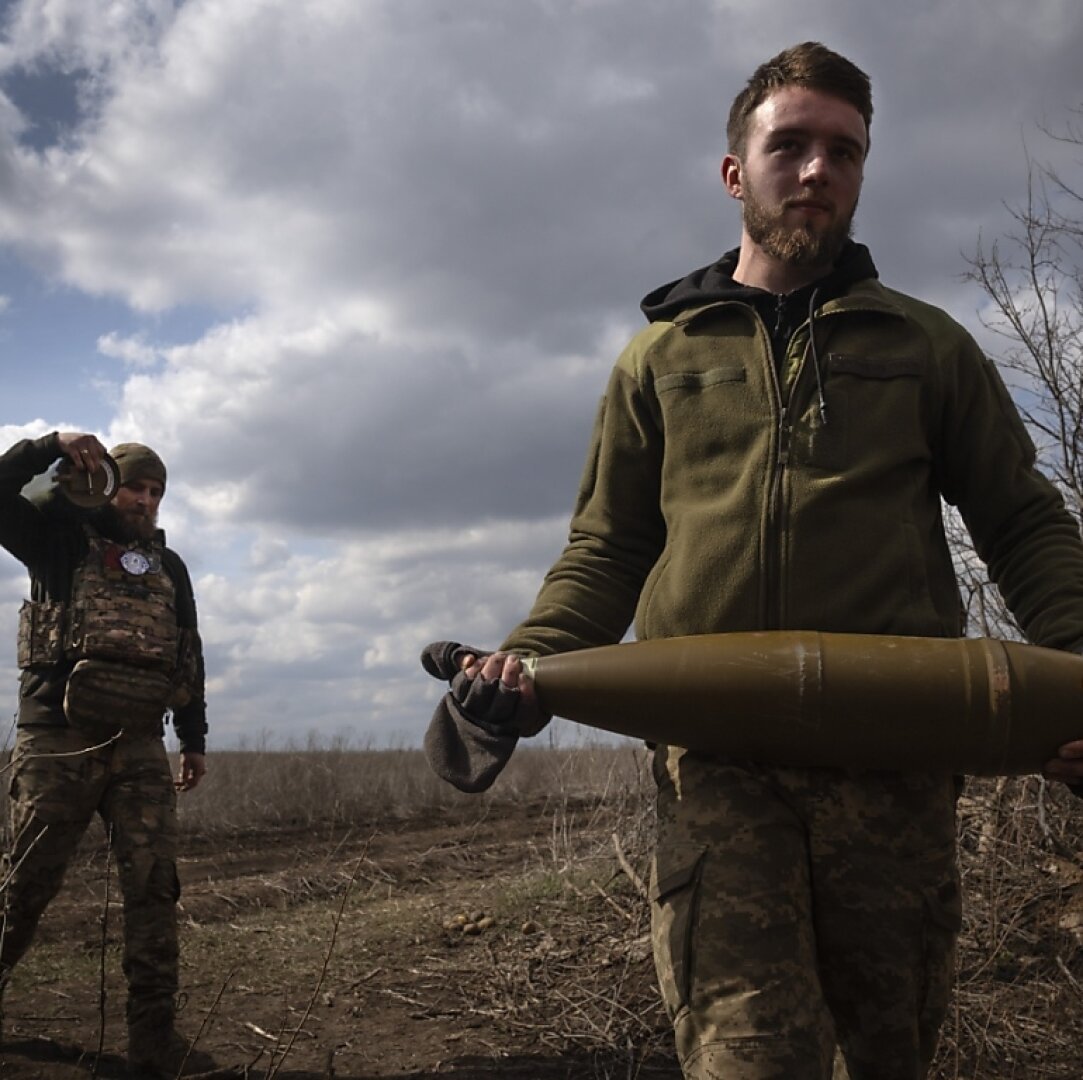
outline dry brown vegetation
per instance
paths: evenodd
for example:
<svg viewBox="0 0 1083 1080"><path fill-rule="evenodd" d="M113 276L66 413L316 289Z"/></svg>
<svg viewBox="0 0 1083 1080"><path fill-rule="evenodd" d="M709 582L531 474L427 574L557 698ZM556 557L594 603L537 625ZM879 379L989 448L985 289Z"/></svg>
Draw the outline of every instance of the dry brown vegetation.
<svg viewBox="0 0 1083 1080"><path fill-rule="evenodd" d="M433 779L418 751L358 751L335 746L290 752L217 753L206 785L183 803L182 899L184 1027L236 1075L301 1080L392 1077L679 1077L654 982L643 881L647 877L653 806L645 753L627 746L521 750L492 793L464 797ZM1083 805L1059 787L1030 779L971 782L960 805L960 838L968 912L961 944L956 1003L945 1029L934 1075L938 1079L1077 1078L1083 1074L1083 862L1077 849ZM38 945L17 973L9 994L3 1077L84 1077L92 1073L99 1034L102 899L108 868L100 832L92 830L64 892L47 916ZM116 885L105 943L107 1024L97 1076L116 1075L124 1047Z"/></svg>

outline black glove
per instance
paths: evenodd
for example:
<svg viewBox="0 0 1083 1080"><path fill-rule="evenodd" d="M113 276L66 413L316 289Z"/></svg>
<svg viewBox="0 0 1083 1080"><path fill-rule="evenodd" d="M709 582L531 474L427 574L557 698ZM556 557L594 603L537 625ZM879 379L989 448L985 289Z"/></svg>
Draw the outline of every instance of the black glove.
<svg viewBox="0 0 1083 1080"><path fill-rule="evenodd" d="M473 793L487 790L505 767L517 744L519 735L515 727L494 725L466 710L460 699L471 701L471 708L492 707L495 698L497 712L504 713L507 704L506 696L484 694L469 684L483 681L466 679L460 668L461 657L470 654L482 659L492 653L451 642L435 642L426 647L421 654L422 665L431 676L453 684L453 689L444 695L438 703L425 735L424 746L427 759L435 774L462 791Z"/></svg>
<svg viewBox="0 0 1083 1080"><path fill-rule="evenodd" d="M450 682L450 688L446 703L466 719L491 735L498 736L519 735L515 717L520 698L518 687L508 687L500 680L484 680L479 677L469 677L461 670L460 661L463 656L472 655L483 661L492 651L481 650L455 642L442 641L429 644L421 653L421 664L432 677Z"/></svg>
<svg viewBox="0 0 1083 1080"><path fill-rule="evenodd" d="M482 650L451 641L432 642L422 650L420 660L426 672L436 679L450 682L461 670L460 661L463 656L472 655L481 658L491 655L492 650Z"/></svg>

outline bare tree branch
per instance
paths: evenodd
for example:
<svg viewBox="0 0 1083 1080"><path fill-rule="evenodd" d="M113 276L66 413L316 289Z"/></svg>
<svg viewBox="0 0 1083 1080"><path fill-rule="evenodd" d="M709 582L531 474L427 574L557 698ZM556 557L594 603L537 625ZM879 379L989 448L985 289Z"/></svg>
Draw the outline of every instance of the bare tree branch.
<svg viewBox="0 0 1083 1080"><path fill-rule="evenodd" d="M979 238L965 277L980 286L990 303L980 316L983 326L1003 345L994 356L1036 445L1040 467L1055 482L1077 520L1083 510L1083 184L1060 168L1035 160L1024 145L1027 181L1023 202L1007 207L1012 221L1006 232L989 243ZM956 519L947 526L971 625L985 634L1016 627L976 557L964 530ZM1083 165L1083 108L1070 110L1067 122L1058 129L1040 127L1041 132L1060 147L1078 148Z"/></svg>

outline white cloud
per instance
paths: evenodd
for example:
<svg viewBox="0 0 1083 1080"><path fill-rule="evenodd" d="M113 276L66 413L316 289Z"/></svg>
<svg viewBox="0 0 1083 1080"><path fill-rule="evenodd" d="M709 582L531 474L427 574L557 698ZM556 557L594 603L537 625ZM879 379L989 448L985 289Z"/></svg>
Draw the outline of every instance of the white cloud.
<svg viewBox="0 0 1083 1080"><path fill-rule="evenodd" d="M0 445L9 446L22 439L33 439L58 429L54 426L39 418L23 424L0 424Z"/></svg>
<svg viewBox="0 0 1083 1080"><path fill-rule="evenodd" d="M159 357L160 351L156 348L147 344L143 336L125 337L113 331L98 338L97 349L102 355L121 360L132 367L151 367Z"/></svg>
<svg viewBox="0 0 1083 1080"><path fill-rule="evenodd" d="M546 355L523 343L503 343L499 365L485 353L393 342L374 332L356 310L344 309L313 314L308 322L255 317L219 327L195 344L165 349L162 373L132 376L125 382L111 439L133 438L153 443L177 467L175 475L200 488L200 501L217 515L236 521L269 521L303 530L382 529L432 521L469 521L487 517L524 518L569 507L596 402L604 384L609 358ZM486 473L500 478L501 497L494 501Z"/></svg>
<svg viewBox="0 0 1083 1080"><path fill-rule="evenodd" d="M323 556L287 556L282 549L270 564L251 565L246 574L196 576L196 585L220 736L236 740L245 731L276 728L266 714L271 702L286 716L318 711L328 730L336 730L351 717L379 741L418 740L439 689L422 675L417 656L428 641L458 635L471 642L495 644L528 607L541 569L560 548L564 519L553 519L539 526L493 526L468 530L418 531L337 546ZM365 714L357 713L355 702L365 703ZM261 536L256 547L276 542Z"/></svg>
<svg viewBox="0 0 1083 1080"><path fill-rule="evenodd" d="M0 48L0 70L60 71L82 80L82 121L47 151L26 145L24 117L0 94L0 241L78 293L115 298L137 313L134 330L113 319L70 349L123 361L109 391L108 442L137 438L161 450L172 472L162 520L196 577L212 676L212 722L224 735L357 725L384 738L416 737L437 689L420 676L415 653L430 638L456 635L490 645L524 614L543 570L559 549L594 409L614 355L641 321L635 303L650 288L712 259L736 240L736 212L716 183L727 103L756 63L792 42L816 37L850 54L874 75L877 114L858 236L869 242L886 280L952 306L965 321L974 298L956 279L978 227L995 231L1022 178L1018 131L1053 107L1077 104L1080 5L1042 0L1035 24L1008 0L921 9L832 0L811 7L781 0L743 11L712 0L523 0L348 0L141 0L39 0L14 6ZM7 441L74 424L39 421L0 428ZM171 311L205 313L189 333L163 329Z"/></svg>
<svg viewBox="0 0 1083 1080"><path fill-rule="evenodd" d="M639 138L675 145L684 138L667 123L665 92L683 91L690 48L708 63L707 44L675 34L668 21L681 13L705 23L704 5L685 0L663 17L632 11L614 23L612 6L583 8L570 52L560 5L528 4L518 12L519 32L511 32L505 8L488 2L423 9L385 3L218 3L190 0L161 31L158 49L136 48L118 31L101 115L66 146L41 155L19 151L8 211L0 214L0 235L52 259L65 280L88 292L118 294L139 309L156 310L181 302L289 307L362 296L394 303L399 319L413 320L420 304L447 323L477 327L499 318L520 332L543 327L553 295L565 292L566 319L584 320L586 305L626 303L627 292L599 284L637 235L610 231L605 247L591 242L608 219L612 178L639 194L645 210L657 194L640 166ZM534 278L534 304L519 283ZM649 56L653 71L648 79L638 68Z"/></svg>
<svg viewBox="0 0 1083 1080"><path fill-rule="evenodd" d="M96 71L114 66L119 59L152 52L162 33L172 21L176 4L173 0L15 0L5 14L4 39L0 41L0 68L51 63L66 71L79 70Z"/></svg>

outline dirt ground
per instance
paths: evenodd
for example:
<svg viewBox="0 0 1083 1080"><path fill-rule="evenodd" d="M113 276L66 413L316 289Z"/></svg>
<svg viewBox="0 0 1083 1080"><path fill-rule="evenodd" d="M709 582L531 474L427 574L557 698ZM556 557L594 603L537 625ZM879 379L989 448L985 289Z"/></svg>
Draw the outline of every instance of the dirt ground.
<svg viewBox="0 0 1083 1080"><path fill-rule="evenodd" d="M193 831L182 843L180 915L184 1004L178 1024L219 1066L209 1077L260 1080L412 1080L446 1076L462 1080L679 1080L655 985L643 891L649 823L641 802L612 797L561 797L479 801L333 827L277 826L207 835ZM960 851L967 902L954 998L932 1074L938 1080L1076 1080L1083 1075L1080 1005L1083 1000L1083 863L1077 851L1083 812L1079 801L1026 780L973 788L961 803ZM124 1073L124 988L120 968L122 911L102 836L91 833L6 995L0 1080L111 1078Z"/></svg>
<svg viewBox="0 0 1083 1080"><path fill-rule="evenodd" d="M635 866L618 873L606 822L585 819L590 810L532 804L433 812L440 816L360 825L349 831L283 830L185 842L180 865L183 1009L179 1026L213 1056L220 1076L278 1077L287 1080L453 1077L462 1080L487 1078L680 1077L669 1055L668 1034L657 1002ZM89 838L86 855L43 920L38 941L8 988L0 1066L2 1079L118 1077L124 1073L123 981L120 972L121 906L100 839ZM597 858L581 847L587 833L598 840ZM474 917L477 933L460 926Z"/></svg>

